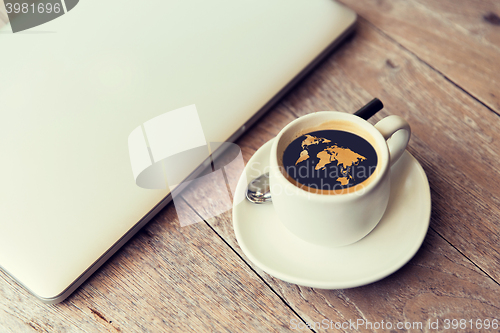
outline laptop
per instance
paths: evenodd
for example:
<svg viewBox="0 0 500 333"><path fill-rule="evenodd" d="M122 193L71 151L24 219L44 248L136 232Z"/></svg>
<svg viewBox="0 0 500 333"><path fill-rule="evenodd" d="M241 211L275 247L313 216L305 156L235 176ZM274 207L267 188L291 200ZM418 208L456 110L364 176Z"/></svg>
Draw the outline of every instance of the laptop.
<svg viewBox="0 0 500 333"><path fill-rule="evenodd" d="M171 111L195 104L206 142L233 142L319 61L353 30L357 14L332 0L291 1L287 0L232 1L228 0L192 1L153 0L142 3L127 4L117 0L81 2L69 12L47 23L15 34L8 25L0 29L0 110L2 129L0 133L1 178L0 195L0 267L35 296L46 303L58 303L68 296L171 200L170 189L149 189L137 186L131 166L128 143L129 134L149 120Z"/></svg>

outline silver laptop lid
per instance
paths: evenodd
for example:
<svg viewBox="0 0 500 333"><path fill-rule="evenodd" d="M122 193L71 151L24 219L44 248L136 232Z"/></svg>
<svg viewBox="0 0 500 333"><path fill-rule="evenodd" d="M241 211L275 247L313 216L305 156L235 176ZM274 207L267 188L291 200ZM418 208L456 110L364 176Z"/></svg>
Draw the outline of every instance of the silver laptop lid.
<svg viewBox="0 0 500 333"><path fill-rule="evenodd" d="M2 184L0 190L0 266L35 295L46 301L60 301L97 267L110 252L169 192L165 190L143 189L135 184L130 161L127 140L133 130L150 119L180 107L196 104L206 142L222 142L234 135L260 110L320 54L354 24L355 16L353 12L330 0L291 1L287 0L232 1L228 0L192 1L153 0L134 6L117 0L101 1L88 0L80 3L68 13L39 27L16 34L6 33L8 26L0 33L0 86L1 116L0 147Z"/></svg>

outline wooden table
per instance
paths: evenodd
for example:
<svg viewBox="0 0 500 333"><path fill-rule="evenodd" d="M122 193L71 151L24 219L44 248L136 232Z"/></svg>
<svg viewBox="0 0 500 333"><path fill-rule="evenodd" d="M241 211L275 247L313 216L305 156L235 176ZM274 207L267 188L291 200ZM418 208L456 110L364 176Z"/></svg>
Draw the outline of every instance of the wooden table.
<svg viewBox="0 0 500 333"><path fill-rule="evenodd" d="M362 287L342 290L321 290L293 285L274 278L257 268L242 252L235 239L230 212L181 228L173 204L167 207L72 295L65 302L55 305L46 305L39 302L4 273L0 273L0 332L116 332L279 332L289 331L295 328L308 331L304 323L328 321L343 323L355 322L360 319L374 323L422 323L424 328L439 319L439 331L444 331L447 319L466 320L466 331L479 331L478 320L500 319L500 2L496 0L474 1L436 0L403 0L395 1L343 0L360 15L357 33L308 76L238 141L246 161L287 123L301 115L320 110L337 110L352 112L374 97L379 97L387 107L370 121L376 121L390 114L402 115L412 125L413 134L408 149L421 163L429 179L432 198L432 214L429 231L422 247L411 261L397 272L382 280ZM184 194L185 201L207 202L211 199L198 192ZM344 324L342 331L373 331L364 327L354 328ZM205 216L203 211L187 210L196 218ZM338 330L315 327L314 332Z"/></svg>

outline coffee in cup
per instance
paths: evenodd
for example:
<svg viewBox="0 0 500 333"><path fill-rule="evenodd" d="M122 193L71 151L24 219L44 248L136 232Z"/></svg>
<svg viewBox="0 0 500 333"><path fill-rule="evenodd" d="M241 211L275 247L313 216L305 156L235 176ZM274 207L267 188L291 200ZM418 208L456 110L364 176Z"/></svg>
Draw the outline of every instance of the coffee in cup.
<svg viewBox="0 0 500 333"><path fill-rule="evenodd" d="M306 191L328 195L353 192L368 184L374 177L378 163L378 159L374 144L365 139L368 135L361 136L348 130L342 122L326 124L325 128L308 132L294 139L285 149L279 163L286 178L292 183Z"/></svg>
<svg viewBox="0 0 500 333"><path fill-rule="evenodd" d="M279 218L286 228L300 238L311 243L328 246L342 246L356 242L368 234L378 223L382 217L388 204L390 188L390 166L394 164L404 152L410 137L410 127L405 120L397 116L388 116L374 126L357 116L333 111L323 111L301 117L288 124L275 138L271 149L270 164L270 188L273 205Z"/></svg>

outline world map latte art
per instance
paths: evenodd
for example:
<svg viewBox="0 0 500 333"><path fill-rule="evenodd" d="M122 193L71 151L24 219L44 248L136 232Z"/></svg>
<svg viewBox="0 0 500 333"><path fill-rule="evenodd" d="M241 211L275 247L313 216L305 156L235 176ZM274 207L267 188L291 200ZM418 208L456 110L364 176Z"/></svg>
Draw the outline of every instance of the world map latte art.
<svg viewBox="0 0 500 333"><path fill-rule="evenodd" d="M327 147L316 155L319 159L319 163L315 165L315 170L325 169L328 164L335 162L341 167L342 176L335 179L343 185L347 185L353 178L351 174L349 173L352 166L357 164L361 161L366 160L366 157L359 155L348 148L338 147L337 145L333 145ZM319 144L319 142L328 143L332 141L324 138L318 138L310 135L306 135L306 139L302 141L302 146L304 149L300 154L300 156L295 165L309 158L308 146L315 144Z"/></svg>
<svg viewBox="0 0 500 333"><path fill-rule="evenodd" d="M283 166L289 176L301 184L318 189L327 190L346 188L360 183L369 178L376 168L377 162L377 155L372 145L360 136L349 132L334 130L324 130L309 133L301 136L288 145L283 154Z"/></svg>

